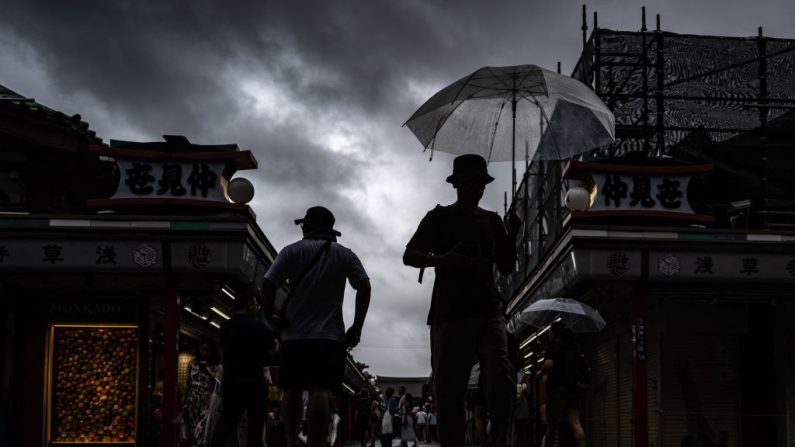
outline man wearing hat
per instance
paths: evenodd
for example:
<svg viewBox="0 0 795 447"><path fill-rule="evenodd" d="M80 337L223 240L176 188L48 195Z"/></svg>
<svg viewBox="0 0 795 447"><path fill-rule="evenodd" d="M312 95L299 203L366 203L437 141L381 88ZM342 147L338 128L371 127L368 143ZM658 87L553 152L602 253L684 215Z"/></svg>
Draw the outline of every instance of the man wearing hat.
<svg viewBox="0 0 795 447"><path fill-rule="evenodd" d="M370 299L370 284L367 274L358 258L351 250L336 242L340 233L333 228L335 219L330 210L320 206L308 208L305 218L295 220L296 225L301 225L304 238L287 246L279 253L265 276L263 291L264 310L267 317L271 318L276 291L289 280L290 293L286 302L286 320L281 339L282 361L278 385L283 389L282 412L289 447L298 445L299 422L302 414L302 391L310 391L307 412L307 446L318 447L325 443L331 407L332 394L341 388L347 349L358 344ZM345 330L342 314L342 306L346 279L356 291L356 301L354 321L351 327Z"/></svg>
<svg viewBox="0 0 795 447"><path fill-rule="evenodd" d="M428 320L431 330L431 350L434 388L438 407L438 436L442 447L463 446L465 429L464 409L465 395L473 362L479 361L485 397L491 414L493 445L502 447L508 444L508 433L515 393L514 373L509 358L502 300L496 288L493 271L495 264L500 274L507 275L513 271L516 255L514 241L518 219L511 213L507 233L499 214L478 207L486 185L494 180L487 172L486 162L480 155L468 154L455 158L452 173L446 180L456 189L457 200L449 206L437 206L426 214L409 243L403 257L404 264L419 268L434 267L436 274Z"/></svg>

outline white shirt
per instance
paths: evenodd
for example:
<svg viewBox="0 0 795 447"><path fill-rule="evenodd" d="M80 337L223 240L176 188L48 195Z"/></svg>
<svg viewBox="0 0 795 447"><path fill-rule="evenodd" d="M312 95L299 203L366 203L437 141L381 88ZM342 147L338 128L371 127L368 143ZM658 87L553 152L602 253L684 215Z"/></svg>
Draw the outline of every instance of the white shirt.
<svg viewBox="0 0 795 447"><path fill-rule="evenodd" d="M417 424L426 424L427 422L427 414L424 410L420 410L416 412L417 420Z"/></svg>
<svg viewBox="0 0 795 447"><path fill-rule="evenodd" d="M369 278L358 257L349 249L332 241L329 247L306 274L292 293L287 304L287 315L288 327L282 334L282 340L315 339L324 339L345 342L345 329L342 313L342 307L346 278L352 287ZM265 274L265 278L277 287L282 286L287 279L294 283L309 265L327 240L306 238L287 246L279 253L270 268Z"/></svg>

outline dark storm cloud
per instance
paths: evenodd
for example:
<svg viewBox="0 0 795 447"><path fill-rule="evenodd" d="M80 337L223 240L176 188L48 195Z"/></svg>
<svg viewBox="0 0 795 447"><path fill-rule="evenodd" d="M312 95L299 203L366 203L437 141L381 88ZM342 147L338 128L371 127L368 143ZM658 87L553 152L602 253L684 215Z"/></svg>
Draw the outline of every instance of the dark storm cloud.
<svg viewBox="0 0 795 447"><path fill-rule="evenodd" d="M493 59L511 58L518 62L530 55L513 54L515 42L530 40L520 23L539 11L522 2L488 4L484 2L366 1L223 2L209 1L173 2L107 2L85 1L55 2L26 1L4 6L4 25L31 44L42 57L62 92L88 90L115 109L124 109L132 121L159 120L161 125L195 129L235 108L234 98L225 96L229 88L218 75L230 64L268 72L292 90L301 93L301 100L320 108L351 103L372 112L401 101L400 93L407 75L446 83L466 72ZM291 54L300 56L305 64L293 65L284 62ZM162 108L180 111L162 122ZM304 70L308 68L318 73L318 79L308 79ZM505 45L493 35L504 34Z"/></svg>
<svg viewBox="0 0 795 447"><path fill-rule="evenodd" d="M80 113L105 140L124 137L153 140L166 133L182 134L198 144L235 143L254 152L260 164L259 170L239 173L253 181L257 190L253 204L259 224L278 249L300 237L300 232L291 222L310 206L323 203L335 212L343 243L357 251L373 280L374 300L364 330L362 348L355 352L378 373L386 375L423 375L429 371L426 321L432 275L421 285L416 284L416 270L401 265L403 247L421 216L437 203L450 203L454 193L444 182L452 157L440 153L431 164L409 131L399 126L435 91L482 66L533 63L553 69L562 60L564 73L570 73L581 49L580 2L420 0L166 1L80 0L60 1L10 0L0 10L0 67L0 83L14 90L16 83L35 90L18 92L67 113ZM754 8L739 0L663 0L648 8L650 25L656 12L662 13L664 28L674 32L752 35L760 25L771 35L790 38L795 12L791 0L763 0ZM631 0L588 1L589 13L599 8L601 26L631 31L640 29L640 4ZM496 179L484 198L486 208L501 210L510 175L505 164L492 164L489 168ZM721 20L713 20L718 7L722 12Z"/></svg>

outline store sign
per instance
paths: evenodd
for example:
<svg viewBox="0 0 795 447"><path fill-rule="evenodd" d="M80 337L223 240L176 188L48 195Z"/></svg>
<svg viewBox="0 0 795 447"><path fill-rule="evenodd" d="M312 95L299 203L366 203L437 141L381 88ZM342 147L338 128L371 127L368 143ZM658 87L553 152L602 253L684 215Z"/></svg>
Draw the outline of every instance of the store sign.
<svg viewBox="0 0 795 447"><path fill-rule="evenodd" d="M171 247L172 259L172 267L174 271L191 272L212 272L227 271L231 269L244 269L246 264L245 255L245 243L228 243L193 241L180 241L172 243Z"/></svg>
<svg viewBox="0 0 795 447"><path fill-rule="evenodd" d="M795 283L795 254L741 253L713 252L706 250L702 252L682 252L652 251L649 255L649 278L671 280L675 279L718 280L791 280Z"/></svg>
<svg viewBox="0 0 795 447"><path fill-rule="evenodd" d="M575 267L578 275L583 277L609 279L637 279L641 277L642 271L642 258L640 250L608 249L577 249L572 252L575 263Z"/></svg>
<svg viewBox="0 0 795 447"><path fill-rule="evenodd" d="M564 178L575 179L587 185L592 185L593 202L587 211L572 211L572 217L577 218L636 216L671 218L709 222L714 221L714 216L699 214L693 209L688 197L688 189L692 180L695 176L707 174L714 170L713 165L645 166L634 166L617 164L571 161L564 171Z"/></svg>
<svg viewBox="0 0 795 447"><path fill-rule="evenodd" d="M109 322L132 322L136 321L136 313L135 302L131 300L87 299L53 299L47 305L47 311L52 321L62 321L79 322L83 321L92 322L100 321Z"/></svg>
<svg viewBox="0 0 795 447"><path fill-rule="evenodd" d="M725 280L764 281L774 280L795 282L795 254L778 254L735 252L718 252L650 251L648 257L648 278L655 280L708 280L721 281ZM577 273L580 277L596 279L638 279L642 277L643 259L641 250L611 249L593 249L577 248L572 253Z"/></svg>
<svg viewBox="0 0 795 447"><path fill-rule="evenodd" d="M162 269L162 264L160 243L139 241L97 240L70 240L52 239L4 240L0 239L0 270L25 268L38 269L71 269L156 271Z"/></svg>
<svg viewBox="0 0 795 447"><path fill-rule="evenodd" d="M121 175L121 180L116 191L110 199L151 198L173 198L220 201L228 202L224 194L221 180L223 176L225 162L198 162L171 160L139 159L127 159L119 158L117 162Z"/></svg>
<svg viewBox="0 0 795 447"><path fill-rule="evenodd" d="M0 239L0 272L26 270L112 272L158 273L164 270L163 248L160 242L144 241L36 239L22 239L6 240ZM195 273L199 272L236 274L245 284L253 284L263 275L265 267L257 260L256 253L242 241L228 242L206 242L202 240L170 242L172 272Z"/></svg>
<svg viewBox="0 0 795 447"><path fill-rule="evenodd" d="M642 363L646 362L646 357L647 353L646 346L646 320L644 316L637 316L634 327L635 347L635 357L638 363Z"/></svg>
<svg viewBox="0 0 795 447"><path fill-rule="evenodd" d="M686 192L690 181L690 176L678 175L631 174L615 173L593 173L593 178L596 183L598 196L590 209L595 211L614 210L659 211L695 214L687 200Z"/></svg>

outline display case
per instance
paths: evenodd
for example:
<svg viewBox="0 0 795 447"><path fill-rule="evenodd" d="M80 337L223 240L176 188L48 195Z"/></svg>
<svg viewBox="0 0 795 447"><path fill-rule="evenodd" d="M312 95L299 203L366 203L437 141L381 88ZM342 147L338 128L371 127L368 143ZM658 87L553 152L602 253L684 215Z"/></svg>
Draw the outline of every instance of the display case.
<svg viewBox="0 0 795 447"><path fill-rule="evenodd" d="M136 433L138 380L138 328L133 325L67 325L53 324L51 328L50 341L48 386L48 437L50 444L89 444L93 443L136 444Z"/></svg>

